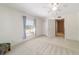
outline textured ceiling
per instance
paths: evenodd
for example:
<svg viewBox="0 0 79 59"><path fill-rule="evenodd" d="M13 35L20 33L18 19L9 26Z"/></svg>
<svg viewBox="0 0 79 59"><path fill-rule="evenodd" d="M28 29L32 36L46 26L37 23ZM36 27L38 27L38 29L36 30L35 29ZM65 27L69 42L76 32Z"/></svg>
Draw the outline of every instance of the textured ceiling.
<svg viewBox="0 0 79 59"><path fill-rule="evenodd" d="M49 3L8 3L4 4L0 4L0 5L4 5L9 7L14 8L21 11L28 13L32 15L41 17L45 18L50 16L51 14L54 15L55 15L55 13L62 15L62 14L66 14L75 12L75 13L79 11L79 4L77 3L62 3L63 6L60 6L58 10L56 11L52 11L51 13L51 9L49 7Z"/></svg>

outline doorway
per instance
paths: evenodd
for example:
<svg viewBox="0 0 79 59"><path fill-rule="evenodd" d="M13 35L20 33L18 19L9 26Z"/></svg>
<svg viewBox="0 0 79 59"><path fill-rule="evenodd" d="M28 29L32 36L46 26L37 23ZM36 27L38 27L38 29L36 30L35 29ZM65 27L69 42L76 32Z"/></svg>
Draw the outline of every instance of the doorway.
<svg viewBox="0 0 79 59"><path fill-rule="evenodd" d="M64 37L64 19L56 19L55 22L55 35L58 37Z"/></svg>

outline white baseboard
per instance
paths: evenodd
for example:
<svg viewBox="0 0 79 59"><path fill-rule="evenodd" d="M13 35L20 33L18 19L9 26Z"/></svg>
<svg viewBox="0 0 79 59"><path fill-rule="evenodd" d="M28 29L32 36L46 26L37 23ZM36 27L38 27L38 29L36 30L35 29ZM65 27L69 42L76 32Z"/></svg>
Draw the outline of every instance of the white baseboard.
<svg viewBox="0 0 79 59"><path fill-rule="evenodd" d="M12 49L24 43L34 39L37 38L44 36L47 36L45 35L38 35L40 36L35 36L35 37L28 39L24 39L26 40L22 39L25 40L21 42L16 44L11 47Z"/></svg>

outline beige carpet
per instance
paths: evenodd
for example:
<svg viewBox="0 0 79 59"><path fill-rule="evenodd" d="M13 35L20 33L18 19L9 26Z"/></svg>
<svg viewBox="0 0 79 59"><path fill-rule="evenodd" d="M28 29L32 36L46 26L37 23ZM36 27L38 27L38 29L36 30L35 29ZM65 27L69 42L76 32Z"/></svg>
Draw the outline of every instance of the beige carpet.
<svg viewBox="0 0 79 59"><path fill-rule="evenodd" d="M79 48L79 42L74 41L66 40L62 38L54 38L50 39L46 37L38 37L40 38L36 38L28 41L18 46L17 46L14 48L8 53L6 54L9 55L74 55L79 54L79 50L78 52Z"/></svg>

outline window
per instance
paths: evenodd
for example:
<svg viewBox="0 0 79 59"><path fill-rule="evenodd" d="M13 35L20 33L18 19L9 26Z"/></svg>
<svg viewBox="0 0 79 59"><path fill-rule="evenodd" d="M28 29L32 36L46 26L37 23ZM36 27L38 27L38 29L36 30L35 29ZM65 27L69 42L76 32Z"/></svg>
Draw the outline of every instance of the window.
<svg viewBox="0 0 79 59"><path fill-rule="evenodd" d="M35 19L30 19L25 17L27 16L23 16L23 19L24 31L23 39L31 38L35 36L35 23L36 23Z"/></svg>
<svg viewBox="0 0 79 59"><path fill-rule="evenodd" d="M26 19L26 37L31 37L35 36L35 23L34 19Z"/></svg>

